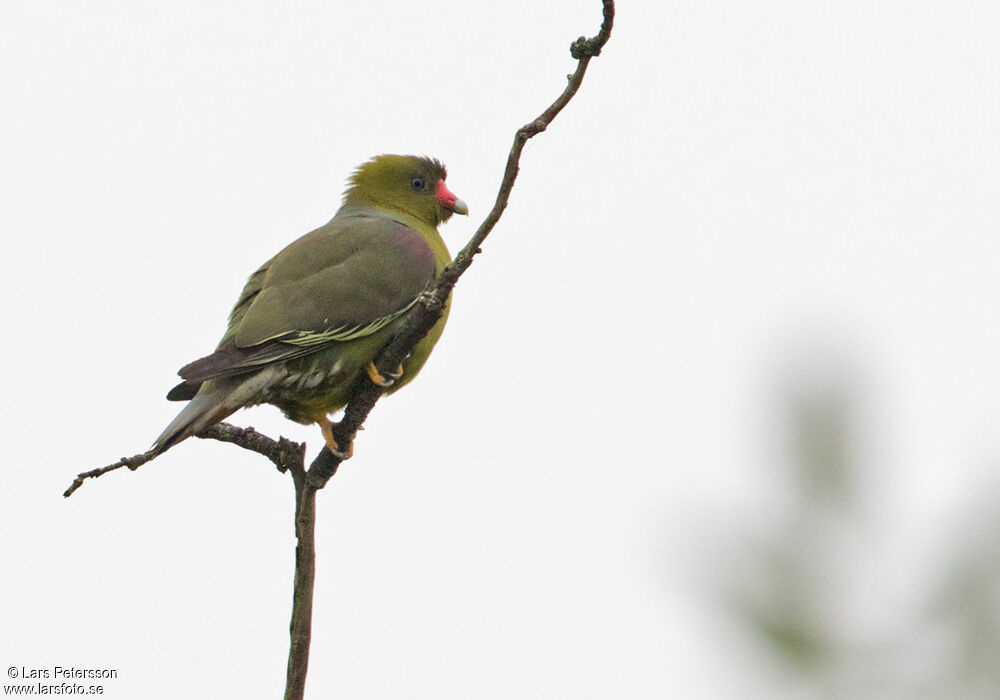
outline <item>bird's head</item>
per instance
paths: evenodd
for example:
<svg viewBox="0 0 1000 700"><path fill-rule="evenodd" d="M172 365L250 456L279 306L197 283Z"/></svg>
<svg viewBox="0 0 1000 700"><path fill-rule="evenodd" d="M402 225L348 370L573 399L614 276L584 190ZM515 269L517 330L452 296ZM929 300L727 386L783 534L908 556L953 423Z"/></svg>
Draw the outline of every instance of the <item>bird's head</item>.
<svg viewBox="0 0 1000 700"><path fill-rule="evenodd" d="M444 165L437 160L425 157L397 155L379 155L359 167L350 179L348 188L344 195L344 204L367 204L405 212L434 227L450 218L453 213L467 215L468 211L466 204L449 191L445 184L447 174Z"/></svg>

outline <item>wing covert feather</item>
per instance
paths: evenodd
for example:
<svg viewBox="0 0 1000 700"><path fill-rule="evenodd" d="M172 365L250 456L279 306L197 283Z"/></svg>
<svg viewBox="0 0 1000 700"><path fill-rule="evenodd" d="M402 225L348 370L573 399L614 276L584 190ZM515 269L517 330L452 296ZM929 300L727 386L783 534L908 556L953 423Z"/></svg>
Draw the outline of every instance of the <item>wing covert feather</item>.
<svg viewBox="0 0 1000 700"><path fill-rule="evenodd" d="M406 311L435 276L435 256L423 237L413 229L386 216L353 215L334 218L331 222L290 244L251 276L232 311L228 330L214 353L184 366L179 373L188 383L239 374L312 353L332 342L346 342L378 331Z"/></svg>
<svg viewBox="0 0 1000 700"><path fill-rule="evenodd" d="M435 262L432 251L418 232L388 217L352 216L333 219L329 224L302 237L278 254L267 268L260 291L256 294L234 331L233 338L239 347L250 347L285 335L322 333L340 328L363 328L406 309L433 279Z"/></svg>

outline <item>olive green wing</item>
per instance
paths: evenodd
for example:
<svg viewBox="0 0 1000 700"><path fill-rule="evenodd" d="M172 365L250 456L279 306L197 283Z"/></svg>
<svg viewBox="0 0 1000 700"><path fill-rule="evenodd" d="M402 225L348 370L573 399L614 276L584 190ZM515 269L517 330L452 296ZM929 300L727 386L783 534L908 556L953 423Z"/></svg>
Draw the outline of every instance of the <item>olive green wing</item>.
<svg viewBox="0 0 1000 700"><path fill-rule="evenodd" d="M227 331L215 353L182 367L180 373L189 387L217 377L233 376L315 352L332 343L343 343L375 333L405 313L435 276L434 254L420 233L387 216L355 215L335 217L331 222L292 243L251 276L231 314ZM190 393L177 387L172 394Z"/></svg>

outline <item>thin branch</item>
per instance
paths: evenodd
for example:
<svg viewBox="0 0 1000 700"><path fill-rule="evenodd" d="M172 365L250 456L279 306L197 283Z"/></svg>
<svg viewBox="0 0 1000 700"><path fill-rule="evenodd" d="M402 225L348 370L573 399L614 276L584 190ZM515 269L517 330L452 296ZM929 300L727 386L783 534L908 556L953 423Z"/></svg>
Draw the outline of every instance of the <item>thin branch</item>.
<svg viewBox="0 0 1000 700"><path fill-rule="evenodd" d="M68 498L82 485L86 479L97 478L111 471L126 467L133 471L143 464L153 459L156 455L151 451L147 451L130 457L123 457L119 461L103 467L80 473L77 476L64 493L63 496Z"/></svg>
<svg viewBox="0 0 1000 700"><path fill-rule="evenodd" d="M198 438L215 440L234 444L267 457L276 467L282 473L299 466L303 465L306 445L302 443L296 443L281 436L277 441L257 431L252 427L242 428L223 422L209 427L197 434Z"/></svg>
<svg viewBox="0 0 1000 700"><path fill-rule="evenodd" d="M308 665L311 639L311 626L315 572L315 523L316 489L306 482L304 468L300 466L292 472L296 498L295 529L297 541L292 614L290 624L290 643L286 677L285 700L299 700L303 698Z"/></svg>
<svg viewBox="0 0 1000 700"><path fill-rule="evenodd" d="M590 38L581 37L572 43L570 51L578 63L565 88L552 104L535 119L521 127L515 135L495 204L472 238L442 273L435 287L421 295L401 330L379 354L375 364L384 376L403 361L443 314L446 302L454 286L481 250L481 246L500 218L507 205L518 173L521 154L527 141L546 129L573 97L582 83L590 59L599 55L610 36L614 18L614 0L603 0L603 20L598 34ZM338 445L350 445L383 392L383 388L363 381L346 407L343 418L332 429ZM308 482L317 488L323 488L342 460L324 447L308 470Z"/></svg>
<svg viewBox="0 0 1000 700"><path fill-rule="evenodd" d="M241 428L221 421L199 433L197 437L231 443L267 457L282 473L304 463L305 444L292 442L283 437L276 441L251 427ZM158 456L150 450L130 457L124 457L112 464L78 474L63 495L68 498L88 479L97 478L109 472L125 467L133 471Z"/></svg>

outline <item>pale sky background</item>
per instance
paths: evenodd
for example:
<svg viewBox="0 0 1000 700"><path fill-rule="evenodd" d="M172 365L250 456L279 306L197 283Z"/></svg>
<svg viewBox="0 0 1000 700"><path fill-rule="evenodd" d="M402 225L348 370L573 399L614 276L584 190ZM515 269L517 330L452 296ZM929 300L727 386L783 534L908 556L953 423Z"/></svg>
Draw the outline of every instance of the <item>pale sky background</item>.
<svg viewBox="0 0 1000 700"><path fill-rule="evenodd" d="M917 621L964 552L994 551L1000 487L1000 73L1000 3L967 1L621 2L613 36L568 110L527 147L509 209L457 290L447 331L419 380L375 408L353 457L319 496L314 630L308 698L778 698L867 696L798 675L742 621L734 603L756 585L743 564L758 543L803 531L793 524L783 395L809 391L849 397L864 516L861 528L826 523L830 558L814 547L809 576L836 590L824 599L841 637L875 645ZM0 499L0 666L117 668L106 698L277 698L284 687L294 550L291 483L259 456L193 439L135 473L116 472L61 498L74 474L144 450L179 408L163 399L181 365L212 350L246 276L282 246L332 217L349 171L377 152L429 153L448 163L449 185L473 211L442 229L455 252L492 205L513 132L552 102L574 66L568 44L600 25L599 0L405 3L63 2L2 0L0 16L0 227L4 237L5 467ZM919 697L954 654L952 637L936 628L893 650L891 687L871 697ZM275 408L236 413L233 422L320 445L319 429L288 423Z"/></svg>

